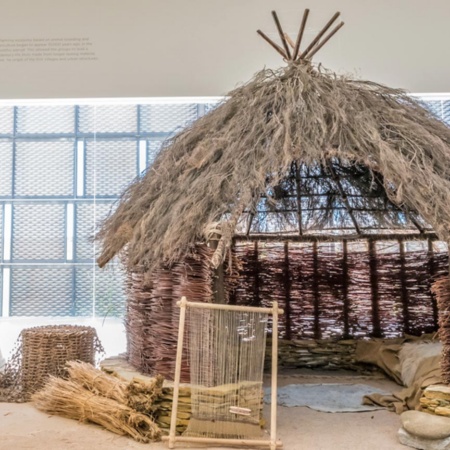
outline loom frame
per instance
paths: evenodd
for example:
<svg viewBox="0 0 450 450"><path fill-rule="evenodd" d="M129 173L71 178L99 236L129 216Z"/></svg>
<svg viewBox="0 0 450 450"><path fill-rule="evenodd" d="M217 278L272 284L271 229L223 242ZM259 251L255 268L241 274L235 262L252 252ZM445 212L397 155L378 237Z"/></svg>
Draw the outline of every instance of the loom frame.
<svg viewBox="0 0 450 450"><path fill-rule="evenodd" d="M278 315L284 313L283 309L279 309L276 301L272 303L272 308L268 308L237 306L223 304L188 302L185 296L176 305L180 307L179 329L177 347L172 410L169 436L163 438L168 444L168 449L174 449L176 442L197 443L236 446L255 447L260 447L265 446L271 450L275 450L283 446L281 441L277 440L277 398L278 360ZM183 351L186 311L188 307L202 309L265 313L272 315L272 347L271 388L271 413L270 440L254 439L232 439L176 436L176 421L177 415Z"/></svg>

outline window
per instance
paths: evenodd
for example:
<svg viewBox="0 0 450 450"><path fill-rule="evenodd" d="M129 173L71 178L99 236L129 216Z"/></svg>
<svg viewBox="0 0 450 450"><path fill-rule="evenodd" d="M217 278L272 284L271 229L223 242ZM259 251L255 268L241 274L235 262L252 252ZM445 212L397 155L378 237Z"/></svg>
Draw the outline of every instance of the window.
<svg viewBox="0 0 450 450"><path fill-rule="evenodd" d="M107 215L123 188L153 162L165 139L195 120L217 104L218 98L204 102L184 100L163 103L155 101L114 103L42 104L0 105L0 316L35 316L119 317L123 315L125 302L123 275L117 262L100 271L95 264L96 247L92 240L96 224ZM450 124L450 97L427 96L421 98L435 115Z"/></svg>
<svg viewBox="0 0 450 450"><path fill-rule="evenodd" d="M173 103L150 102L139 104L49 104L0 106L0 312L2 316L119 317L123 315L125 302L123 274L117 261L104 270L97 269L95 262L96 248L92 240L96 225L108 214L124 187L151 165L164 140L204 114L214 103L194 103L186 101Z"/></svg>

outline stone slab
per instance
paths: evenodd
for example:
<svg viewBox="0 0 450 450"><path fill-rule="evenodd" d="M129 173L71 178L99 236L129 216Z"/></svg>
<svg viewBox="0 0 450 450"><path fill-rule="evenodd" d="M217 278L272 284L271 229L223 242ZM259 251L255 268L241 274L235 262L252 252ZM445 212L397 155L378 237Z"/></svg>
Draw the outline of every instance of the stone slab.
<svg viewBox="0 0 450 450"><path fill-rule="evenodd" d="M450 437L443 439L428 439L419 437L407 432L404 428L400 428L398 432L398 438L401 444L417 449L424 450L450 450Z"/></svg>
<svg viewBox="0 0 450 450"><path fill-rule="evenodd" d="M429 439L444 439L450 436L450 418L437 416L423 412L410 410L402 413L400 418L403 428L409 433L420 438Z"/></svg>

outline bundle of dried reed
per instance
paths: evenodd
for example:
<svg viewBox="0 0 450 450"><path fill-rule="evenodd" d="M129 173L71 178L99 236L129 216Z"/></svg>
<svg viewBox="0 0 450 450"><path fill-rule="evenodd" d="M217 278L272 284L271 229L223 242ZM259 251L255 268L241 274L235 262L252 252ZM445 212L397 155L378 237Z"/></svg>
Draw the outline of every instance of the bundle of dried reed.
<svg viewBox="0 0 450 450"><path fill-rule="evenodd" d="M162 396L162 389L164 380L164 376L157 374L150 382L135 378L127 385L126 391L127 405L139 412L153 415L159 407L154 403Z"/></svg>
<svg viewBox="0 0 450 450"><path fill-rule="evenodd" d="M162 387L164 380L163 376L157 375L149 381L135 378L130 381L128 381L117 375L110 375L102 371L97 369L92 365L76 361L72 361L67 364L70 381L76 382L94 394L103 396L112 399L137 411L147 415L152 415L156 410L155 402L162 394Z"/></svg>
<svg viewBox="0 0 450 450"><path fill-rule="evenodd" d="M147 416L117 401L100 395L94 395L75 381L65 380L52 376L43 389L33 395L32 400L37 408L48 413L72 419L99 424L113 433L130 436L137 441L146 443L160 439L161 432L158 426Z"/></svg>
<svg viewBox="0 0 450 450"><path fill-rule="evenodd" d="M128 382L120 377L112 376L102 371L97 369L93 366L79 361L70 361L67 365L67 370L70 380L77 383L94 394L103 396L116 401L127 406L127 400L126 393Z"/></svg>

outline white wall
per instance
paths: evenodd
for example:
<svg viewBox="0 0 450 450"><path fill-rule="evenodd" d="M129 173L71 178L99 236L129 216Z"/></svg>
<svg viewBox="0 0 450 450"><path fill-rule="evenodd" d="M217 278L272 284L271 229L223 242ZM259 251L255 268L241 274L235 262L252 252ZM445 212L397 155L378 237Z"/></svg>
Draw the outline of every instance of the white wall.
<svg viewBox="0 0 450 450"><path fill-rule="evenodd" d="M346 25L316 58L334 70L356 73L365 78L395 86L403 87L413 92L450 92L450 67L448 47L450 40L450 0L320 0L305 2L295 0L3 0L0 17L0 39L76 37L90 37L99 60L78 62L0 62L0 99L27 98L186 96L221 96L264 66L275 68L283 63L280 58L255 32L259 27L275 38L276 32L270 14L271 9L276 9L287 31L295 37L304 7L310 7L311 11L307 37L311 38L338 8Z"/></svg>

